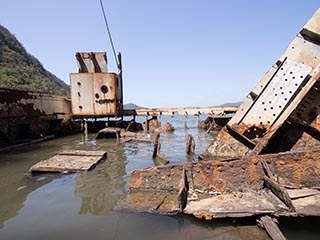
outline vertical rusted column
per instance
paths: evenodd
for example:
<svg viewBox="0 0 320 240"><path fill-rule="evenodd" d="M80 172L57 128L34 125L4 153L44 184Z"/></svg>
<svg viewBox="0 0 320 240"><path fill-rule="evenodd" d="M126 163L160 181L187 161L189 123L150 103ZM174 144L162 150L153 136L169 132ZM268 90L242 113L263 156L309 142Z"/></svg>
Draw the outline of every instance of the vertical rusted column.
<svg viewBox="0 0 320 240"><path fill-rule="evenodd" d="M153 156L153 158L157 157L158 153L159 154L161 144L160 146L160 135L158 132L155 138L154 147L152 158Z"/></svg>
<svg viewBox="0 0 320 240"><path fill-rule="evenodd" d="M195 141L192 135L190 134L189 133L187 138L186 145L186 153L189 154L193 154L195 151Z"/></svg>
<svg viewBox="0 0 320 240"><path fill-rule="evenodd" d="M149 126L148 115L146 115L145 128L145 132L149 132Z"/></svg>

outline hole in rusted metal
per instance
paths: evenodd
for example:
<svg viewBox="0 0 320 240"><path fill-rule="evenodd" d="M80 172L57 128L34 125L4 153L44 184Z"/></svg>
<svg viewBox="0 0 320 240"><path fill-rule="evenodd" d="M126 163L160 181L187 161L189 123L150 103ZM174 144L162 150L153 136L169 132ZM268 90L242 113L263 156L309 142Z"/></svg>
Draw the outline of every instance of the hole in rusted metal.
<svg viewBox="0 0 320 240"><path fill-rule="evenodd" d="M96 93L95 96L98 100L99 98L100 97L98 93Z"/></svg>
<svg viewBox="0 0 320 240"><path fill-rule="evenodd" d="M266 131L266 129L262 126L253 126L251 127L244 132L243 135L250 139L259 138L263 136ZM262 121L261 123L260 121L260 125L263 125Z"/></svg>
<svg viewBox="0 0 320 240"><path fill-rule="evenodd" d="M106 85L102 85L101 88L101 92L106 93L107 93L109 89L108 88Z"/></svg>

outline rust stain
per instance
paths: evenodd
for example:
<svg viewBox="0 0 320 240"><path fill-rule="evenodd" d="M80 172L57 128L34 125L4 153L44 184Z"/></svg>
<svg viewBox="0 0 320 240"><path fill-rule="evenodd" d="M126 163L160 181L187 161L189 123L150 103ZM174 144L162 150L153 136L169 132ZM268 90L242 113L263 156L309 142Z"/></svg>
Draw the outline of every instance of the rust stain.
<svg viewBox="0 0 320 240"><path fill-rule="evenodd" d="M215 218L215 215L204 211L197 211L192 214L197 218L207 220L211 220Z"/></svg>
<svg viewBox="0 0 320 240"><path fill-rule="evenodd" d="M130 182L130 187L134 189L134 188L138 188L142 185L143 181L143 173L142 173L138 171L134 171L131 173Z"/></svg>

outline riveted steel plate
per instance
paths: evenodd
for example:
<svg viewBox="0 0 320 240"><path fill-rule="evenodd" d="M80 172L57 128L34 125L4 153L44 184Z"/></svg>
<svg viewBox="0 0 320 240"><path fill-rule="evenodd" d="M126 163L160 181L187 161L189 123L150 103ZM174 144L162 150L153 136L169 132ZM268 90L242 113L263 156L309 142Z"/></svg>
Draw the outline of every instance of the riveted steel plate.
<svg viewBox="0 0 320 240"><path fill-rule="evenodd" d="M273 77L245 115L241 122L245 124L255 124L259 123L271 126L280 115L290 102L290 101L299 90L302 86L307 77L309 72L311 71L311 67L300 62L295 60L290 59L286 59L286 60Z"/></svg>
<svg viewBox="0 0 320 240"><path fill-rule="evenodd" d="M117 114L116 109L117 111L116 104L117 104L116 97L116 92L117 88L116 83L116 74L112 73L79 73L77 74L70 74L71 90L72 112L74 116L113 116Z"/></svg>
<svg viewBox="0 0 320 240"><path fill-rule="evenodd" d="M72 113L75 115L89 115L94 113L94 110L92 100L94 98L93 91L93 83L93 75L89 73L83 73L81 74L70 74L71 95L72 107Z"/></svg>
<svg viewBox="0 0 320 240"><path fill-rule="evenodd" d="M93 85L94 97L93 103L94 105L94 114L97 115L116 115L116 75L112 73L105 74L101 73L96 73L95 72L93 81L94 87Z"/></svg>

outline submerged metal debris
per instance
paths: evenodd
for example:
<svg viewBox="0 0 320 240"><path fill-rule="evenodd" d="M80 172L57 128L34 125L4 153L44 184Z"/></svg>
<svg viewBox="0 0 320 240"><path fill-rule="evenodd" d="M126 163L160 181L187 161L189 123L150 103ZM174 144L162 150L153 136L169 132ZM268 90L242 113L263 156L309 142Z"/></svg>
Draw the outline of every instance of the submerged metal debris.
<svg viewBox="0 0 320 240"><path fill-rule="evenodd" d="M266 74L255 88L251 91L234 116L220 132L214 142L202 155L202 159L207 160L196 163L187 163L169 166L154 167L135 171L131 173L129 192L126 198L120 201L116 209L135 211L142 211L172 215L183 213L193 215L198 218L209 220L217 218L258 216L262 217L260 221L268 231L273 238L283 239L282 235L270 218L262 218L266 215L276 216L320 216L320 114L320 8L311 19L310 19L277 62ZM226 160L219 160L221 156Z"/></svg>
<svg viewBox="0 0 320 240"><path fill-rule="evenodd" d="M52 172L67 173L81 171L86 171L92 169L102 160L106 158L107 153L104 151L94 151L72 150L66 150L54 156L49 159L41 161L38 163L32 166L28 172L30 174L41 173Z"/></svg>
<svg viewBox="0 0 320 240"><path fill-rule="evenodd" d="M133 211L144 211L169 215L181 213L191 214L199 218L208 219L230 217L243 217L268 214L278 216L320 216L320 153L319 149L305 152L290 152L262 155L236 159L202 161L197 163L186 163L177 165L153 167L135 171L131 173L129 194L124 200L120 202L117 208Z"/></svg>

